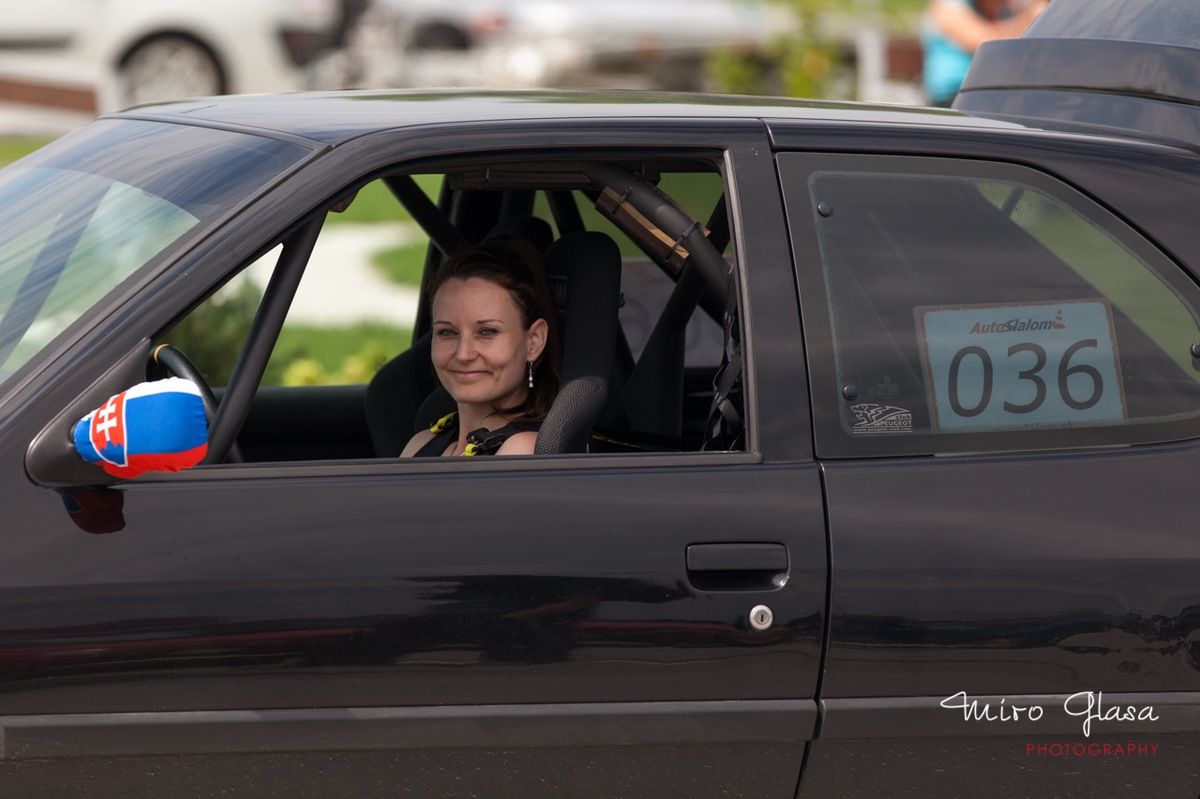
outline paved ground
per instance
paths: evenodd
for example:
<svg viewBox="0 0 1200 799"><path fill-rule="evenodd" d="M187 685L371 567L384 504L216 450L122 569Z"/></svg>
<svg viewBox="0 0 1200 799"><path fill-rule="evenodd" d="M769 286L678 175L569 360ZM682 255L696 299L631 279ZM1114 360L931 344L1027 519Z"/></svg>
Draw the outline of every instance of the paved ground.
<svg viewBox="0 0 1200 799"><path fill-rule="evenodd" d="M415 289L399 286L382 277L370 264L370 255L379 250L421 239L423 235L415 225L410 224L343 224L326 226L320 235L288 316L288 322L331 326L370 320L410 327L416 316L418 293ZM264 287L277 257L277 253L270 253L248 269L251 278Z"/></svg>
<svg viewBox="0 0 1200 799"><path fill-rule="evenodd" d="M94 119L92 115L84 113L8 102L0 102L0 136L44 136L57 137L83 126Z"/></svg>

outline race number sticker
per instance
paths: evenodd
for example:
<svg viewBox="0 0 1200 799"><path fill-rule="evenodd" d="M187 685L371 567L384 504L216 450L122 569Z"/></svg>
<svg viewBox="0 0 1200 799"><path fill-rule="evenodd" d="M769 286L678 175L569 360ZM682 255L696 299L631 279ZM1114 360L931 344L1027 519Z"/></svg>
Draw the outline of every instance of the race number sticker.
<svg viewBox="0 0 1200 799"><path fill-rule="evenodd" d="M1119 421L1126 417L1110 307L1103 298L1066 302L1001 305L918 307L915 312L935 430L964 432L1019 427L1059 427Z"/></svg>

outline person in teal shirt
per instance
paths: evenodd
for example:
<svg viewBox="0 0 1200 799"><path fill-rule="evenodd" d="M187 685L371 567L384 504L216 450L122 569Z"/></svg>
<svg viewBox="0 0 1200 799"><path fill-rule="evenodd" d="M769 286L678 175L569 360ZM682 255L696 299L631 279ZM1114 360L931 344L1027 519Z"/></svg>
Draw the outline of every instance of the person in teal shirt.
<svg viewBox="0 0 1200 799"><path fill-rule="evenodd" d="M931 0L922 23L922 42L924 53L924 88L930 104L947 108L952 102L966 75L975 51L986 40L1018 37L1047 5L1049 0Z"/></svg>

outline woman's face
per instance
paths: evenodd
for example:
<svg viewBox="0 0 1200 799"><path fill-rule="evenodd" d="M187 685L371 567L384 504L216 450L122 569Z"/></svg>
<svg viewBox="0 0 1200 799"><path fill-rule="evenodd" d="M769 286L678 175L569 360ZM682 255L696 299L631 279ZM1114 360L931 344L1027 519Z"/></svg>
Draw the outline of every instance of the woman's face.
<svg viewBox="0 0 1200 799"><path fill-rule="evenodd" d="M510 407L520 403L527 391L527 362L536 361L545 346L547 327L545 320L539 319L525 330L519 306L507 289L486 278L449 279L438 289L432 304L433 320L432 361L441 382L456 402Z"/></svg>

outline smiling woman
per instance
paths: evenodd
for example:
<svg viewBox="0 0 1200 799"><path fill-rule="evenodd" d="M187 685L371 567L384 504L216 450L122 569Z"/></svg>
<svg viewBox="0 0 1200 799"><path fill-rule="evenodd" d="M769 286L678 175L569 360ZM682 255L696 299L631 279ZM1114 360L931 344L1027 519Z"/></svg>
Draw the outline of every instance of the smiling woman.
<svg viewBox="0 0 1200 799"><path fill-rule="evenodd" d="M500 241L491 241L453 257L439 272L433 295L433 330L431 358L438 380L457 405L455 413L414 436L401 455L533 454L539 424L552 405L560 381L556 335L549 322L554 319L553 304L540 270L533 262L537 255Z"/></svg>

